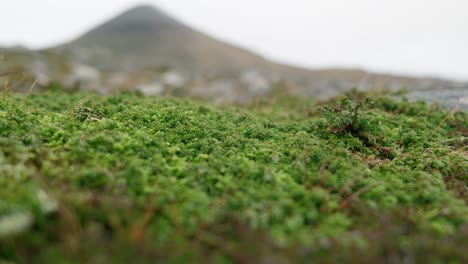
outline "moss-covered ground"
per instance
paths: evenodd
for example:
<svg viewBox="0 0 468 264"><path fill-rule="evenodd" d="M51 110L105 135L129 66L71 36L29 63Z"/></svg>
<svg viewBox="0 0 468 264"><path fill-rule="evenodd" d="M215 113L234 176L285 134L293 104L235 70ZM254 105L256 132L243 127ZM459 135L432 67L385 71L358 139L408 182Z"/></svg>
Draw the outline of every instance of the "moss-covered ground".
<svg viewBox="0 0 468 264"><path fill-rule="evenodd" d="M378 96L371 102L356 95L320 106L311 101L294 98L284 98L275 102L259 101L248 107L220 107L201 102L170 98L148 98L132 93L103 96L85 93L69 94L59 90L31 95L25 100L22 94L0 100L0 260L22 263L141 263L161 261L173 263L275 263L304 262L347 263L468 263L468 202L467 114Z"/></svg>

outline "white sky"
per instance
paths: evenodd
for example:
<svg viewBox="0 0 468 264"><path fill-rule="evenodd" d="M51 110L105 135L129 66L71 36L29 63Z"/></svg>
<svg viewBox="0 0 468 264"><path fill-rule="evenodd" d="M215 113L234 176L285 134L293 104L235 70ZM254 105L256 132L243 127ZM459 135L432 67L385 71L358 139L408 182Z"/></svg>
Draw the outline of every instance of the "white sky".
<svg viewBox="0 0 468 264"><path fill-rule="evenodd" d="M468 81L468 0L267 0L151 0L144 2L156 5L187 24L221 39L252 50L278 61L316 68L323 67L358 67L376 71L422 75L432 75ZM19 44L35 48L45 47L72 39L98 24L131 7L142 2L133 0L0 0L0 45L15 45Z"/></svg>

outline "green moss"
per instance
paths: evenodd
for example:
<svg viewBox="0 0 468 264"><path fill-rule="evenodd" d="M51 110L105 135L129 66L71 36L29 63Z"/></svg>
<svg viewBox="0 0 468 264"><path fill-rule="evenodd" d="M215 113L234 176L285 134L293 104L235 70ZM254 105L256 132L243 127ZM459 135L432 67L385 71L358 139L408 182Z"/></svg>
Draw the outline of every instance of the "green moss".
<svg viewBox="0 0 468 264"><path fill-rule="evenodd" d="M170 262L202 261L219 262L265 261L271 258L305 261L343 262L378 262L391 259L403 259L465 262L468 210L466 204L466 128L468 123L466 113L451 113L419 103L398 102L386 97L375 98L372 104L355 103L348 98L334 101L319 110L313 102L302 99L291 105L291 97L274 103L260 102L251 107L214 107L204 103L166 98L146 98L136 94L124 93L107 97L83 93L67 93L57 88L44 93L30 96L22 108L20 95L0 103L0 224L17 216L30 216L34 224L13 227L15 232L0 232L0 258L21 262L99 261L116 262L164 260Z"/></svg>

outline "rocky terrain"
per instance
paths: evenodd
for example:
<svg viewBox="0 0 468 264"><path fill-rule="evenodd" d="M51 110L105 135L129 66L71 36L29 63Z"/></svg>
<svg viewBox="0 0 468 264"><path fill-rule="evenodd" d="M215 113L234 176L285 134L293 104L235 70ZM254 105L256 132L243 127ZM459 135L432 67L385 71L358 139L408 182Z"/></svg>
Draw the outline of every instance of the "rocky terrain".
<svg viewBox="0 0 468 264"><path fill-rule="evenodd" d="M432 104L436 103L446 108L456 108L465 110L468 110L468 86L460 86L458 87L454 87L451 89L448 88L444 89L429 90L413 91L407 94L408 99L413 100L422 100Z"/></svg>

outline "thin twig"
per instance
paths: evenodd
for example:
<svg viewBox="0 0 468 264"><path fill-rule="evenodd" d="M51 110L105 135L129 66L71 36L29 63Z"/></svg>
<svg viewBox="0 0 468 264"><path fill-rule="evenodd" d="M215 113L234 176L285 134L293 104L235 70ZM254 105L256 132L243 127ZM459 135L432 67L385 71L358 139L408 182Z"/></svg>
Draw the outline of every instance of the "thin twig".
<svg viewBox="0 0 468 264"><path fill-rule="evenodd" d="M148 225L154 216L156 212L154 204L155 198L154 196L151 196L146 203L143 214L142 215L133 225L130 230L129 236L131 241L135 243L141 241Z"/></svg>
<svg viewBox="0 0 468 264"><path fill-rule="evenodd" d="M2 73L1 72L0 77L7 76L8 75L18 73L16 72L5 72L7 73Z"/></svg>
<svg viewBox="0 0 468 264"><path fill-rule="evenodd" d="M362 195L369 191L373 188L379 185L378 183L372 183L374 184L370 184L364 187L358 191L350 195L346 198L344 200L340 205L340 209L343 209L347 207L351 199L357 198Z"/></svg>
<svg viewBox="0 0 468 264"><path fill-rule="evenodd" d="M23 74L22 79L18 80L15 80L15 82L11 84L10 83L9 91L12 92L16 90L19 85L20 84L26 80L24 79L26 79L24 75Z"/></svg>
<svg viewBox="0 0 468 264"><path fill-rule="evenodd" d="M322 176L324 172L326 167L329 164L327 164L330 159L331 158L327 157L322 164L317 175L317 177L319 180L321 185L324 185L325 183L325 179L322 179Z"/></svg>
<svg viewBox="0 0 468 264"><path fill-rule="evenodd" d="M343 187L339 190L339 194L341 195L344 195L347 191L355 182L359 177L359 175L354 175L353 177L346 182L344 186L341 186Z"/></svg>

